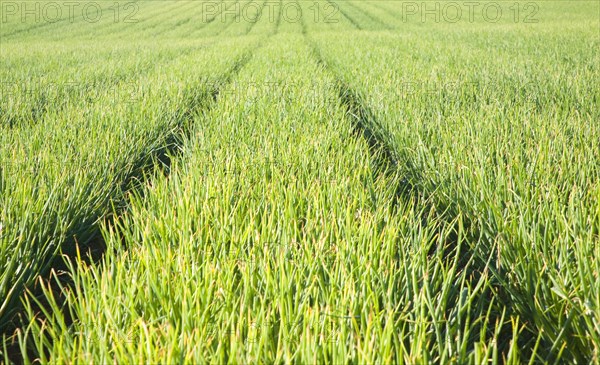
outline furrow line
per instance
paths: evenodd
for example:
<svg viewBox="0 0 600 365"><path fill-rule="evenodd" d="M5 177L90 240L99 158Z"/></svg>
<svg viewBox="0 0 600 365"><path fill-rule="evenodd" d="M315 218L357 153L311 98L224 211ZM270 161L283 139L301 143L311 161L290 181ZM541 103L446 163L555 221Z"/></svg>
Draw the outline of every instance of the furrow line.
<svg viewBox="0 0 600 365"><path fill-rule="evenodd" d="M97 216L88 221L96 222L90 227L91 235L85 238L77 237L75 233L66 235L71 238L63 243L62 253L62 260L52 259L48 272L40 273L39 282L27 289L36 302L34 306L38 311L40 316L44 316L44 308L50 304L39 298L45 298L39 285L50 285L57 298L64 304L64 288L72 284L68 272L68 262L77 256L81 255L80 249L84 248L83 262L97 262L101 260L106 250L106 244L102 236L100 227L101 221L109 224L128 211L127 196L132 193L142 197L144 193L144 186L151 182L152 176L157 173L169 175L172 161L182 157L183 152L182 143L191 135L194 118L197 114L211 110L218 99L221 92L250 60L253 54L262 44L263 40L259 40L255 47L242 54L222 77L215 82L207 83L207 88L190 94L185 110L180 115L179 128L169 131L170 135L165 136L165 144L151 155L139 156L133 173L124 180L121 187L122 194L110 201L113 212L101 216ZM18 363L20 351L14 337L12 343L10 337L25 330L25 324L20 323L21 312L23 308L19 307L18 311L12 315L13 319L10 323L4 324L5 328L0 335L8 336L7 347L8 358ZM67 309L63 307L65 311L65 318L72 322ZM17 306L12 301L10 306ZM22 299L18 295L15 300Z"/></svg>
<svg viewBox="0 0 600 365"><path fill-rule="evenodd" d="M358 30L363 30L362 26L345 11L342 9L340 7L337 3L331 0L327 0L327 2L333 6L336 9Z"/></svg>
<svg viewBox="0 0 600 365"><path fill-rule="evenodd" d="M446 262L457 260L460 270L467 272L473 287L477 286L477 280L483 276L492 273L491 277L500 281L502 277L494 268L493 256L494 250L491 243L484 240L482 235L470 218L459 213L455 207L437 205L416 186L406 178L402 177L396 191L396 200L391 203L397 205L399 201L405 199L416 198L417 204L423 205L421 221L422 227L426 227L431 219L445 222L454 228L451 234L446 237L445 242L437 247L432 247L429 255L433 258L436 251L441 251ZM332 68L328 65L315 42L307 38L317 62L332 76L340 99L353 123L355 133L366 141L369 146L374 166L374 173L398 178L400 172L399 157L393 145L388 138L389 134L366 105L358 94L340 78ZM503 299L501 292L505 289L503 283L493 280L489 285L490 291L480 295L487 295L488 303L494 303L498 312L492 313L487 322L487 328L481 328L488 336L494 332L494 325L502 323L504 318L512 313L503 312L503 308L508 311L512 307L510 303ZM500 339L512 338L512 329L507 324L501 327ZM532 333L521 333L522 339L534 340L536 336ZM509 340L501 346L502 353L508 352ZM465 253L460 247L466 246Z"/></svg>

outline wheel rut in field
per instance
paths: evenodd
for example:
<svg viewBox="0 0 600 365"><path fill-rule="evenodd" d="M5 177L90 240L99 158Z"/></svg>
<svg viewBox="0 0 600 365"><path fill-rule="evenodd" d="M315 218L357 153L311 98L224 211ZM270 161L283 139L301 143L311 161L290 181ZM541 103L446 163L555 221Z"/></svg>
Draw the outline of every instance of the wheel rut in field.
<svg viewBox="0 0 600 365"><path fill-rule="evenodd" d="M327 2L343 15L357 30L363 30L362 26L353 18L345 11L341 9L339 5L335 2L331 0L327 0Z"/></svg>
<svg viewBox="0 0 600 365"><path fill-rule="evenodd" d="M41 22L35 23L27 27L25 27L21 29L17 29L11 32L4 34L0 36L5 39L9 37L10 37L24 33L29 33L27 32L38 30L38 29L47 27L51 25L59 23L62 27L63 23L65 23L68 18L63 18L65 19L59 19L58 21L54 22Z"/></svg>
<svg viewBox="0 0 600 365"><path fill-rule="evenodd" d="M283 3L282 5L282 0L280 0L278 4L277 18L276 18L273 34L274 35L279 33L279 29L281 24L282 13L282 9Z"/></svg>
<svg viewBox="0 0 600 365"><path fill-rule="evenodd" d="M241 13L235 12L237 13L233 16L231 20L227 22L224 26L219 29L214 36L219 37L228 29L235 23L244 22L247 20L243 19L243 15Z"/></svg>
<svg viewBox="0 0 600 365"><path fill-rule="evenodd" d="M0 127L5 127L9 129L13 129L25 127L26 128L38 124L41 119L42 119L49 109L49 103L45 100L40 100L34 107L30 108L28 112L23 115L15 114L4 110L0 106ZM0 91L1 94L5 91Z"/></svg>
<svg viewBox="0 0 600 365"><path fill-rule="evenodd" d="M11 112L0 106L0 124L5 127L12 128L25 128L36 125L44 121L49 112L56 112L75 107L79 108L84 107L80 104L75 106L70 92L74 91L78 92L83 91L87 93L81 98L90 100L92 104L98 101L102 93L113 91L120 87L126 87L136 79L118 76L97 80L85 80L69 79L60 82L44 81L44 76L27 81L0 82L0 96L7 99L26 92L40 90L40 94L33 102L33 106L29 107L25 113L17 114ZM188 55L193 52L216 43L212 41L195 47L186 48L173 57L166 54L160 55L154 63L146 63L135 70L135 78L139 79L149 74L159 68ZM56 105L56 101L66 100L71 100L70 104L66 103ZM86 90L91 89L98 90L95 94ZM75 71L68 68L67 71ZM82 104L87 105L88 101Z"/></svg>
<svg viewBox="0 0 600 365"><path fill-rule="evenodd" d="M101 233L100 222L105 222L110 225L117 217L127 213L128 208L127 197L129 193L134 193L144 196L144 186L151 182L151 177L156 173L161 173L168 177L173 159L182 158L181 144L193 131L193 124L195 116L202 112L211 110L217 102L222 91L251 59L253 54L263 43L264 39L258 41L256 46L243 53L221 77L209 83L205 89L188 91L186 107L179 115L178 120L179 127L176 132L168 136L163 147L149 156L140 156L135 170L122 184L122 193L110 201L107 210L113 209L112 213L99 214L91 219L95 223L91 229L92 233L84 238L78 237L76 232L72 233L67 237L74 237L63 242L63 256L70 258L81 257L84 262L97 262L102 259L106 250L106 244ZM54 258L47 272L39 274L40 279L31 287L27 288L41 303L34 308L38 316L43 317L43 309L50 304L43 300L43 296L38 282L51 287L54 296L62 309L67 326L74 322L66 305L62 291L72 285L64 259ZM0 332L0 336L7 336L7 348L8 358L17 364L23 360L18 356L21 352L17 342L10 338L18 331L24 332L26 323L20 323L23 309L20 305L11 322ZM18 295L15 300L21 299L23 295Z"/></svg>
<svg viewBox="0 0 600 365"><path fill-rule="evenodd" d="M461 247L457 265L461 271L466 271L473 287L477 284L477 280L484 274L495 280L499 274L493 270L491 244L485 241L473 222L458 211L457 207L435 205L426 193L413 183L419 175L417 171L411 172L409 167L410 179L402 178L397 187L395 204L404 199L414 199L425 208L421 212L434 212L436 219L453 227L452 234L447 237L442 245L434 246L428 255L433 256L436 250L442 250L444 259L449 263L456 258L457 249ZM338 96L352 123L356 136L365 140L368 145L374 167L374 175L382 174L398 178L399 171L407 169L400 165L401 158L391 142L389 132L381 124L359 94L348 85L325 60L315 42L308 37L307 41L311 47L314 57L324 70L332 76ZM490 316L485 327L479 323L477 329L471 328L474 338L484 331L489 339L495 330L493 326L507 317L514 317L518 315L512 312L512 306L501 293L505 290L501 282L492 281L489 285L491 291L475 294L483 297L489 303L495 303L492 308L496 309ZM498 338L503 342L498 346L502 355L506 355L509 347L509 341L512 336L512 329L507 325L502 325ZM520 338L528 341L535 340L535 333L522 332ZM423 227L428 224L429 218L423 213L420 220ZM502 313L503 307L507 313ZM461 223L459 228L459 218Z"/></svg>
<svg viewBox="0 0 600 365"><path fill-rule="evenodd" d="M119 204L119 196L140 181L154 163L155 159L159 161L168 161L163 156L166 152L165 146L171 146L176 140L173 128L166 131L160 131L159 139L145 146L150 153L141 153L137 155L132 155L133 164L131 171L121 162L108 168L126 169L127 173L120 174L108 185L111 189L99 204L92 209L84 209L77 215L68 219L68 227L53 235L49 233L36 236L29 241L42 247L54 247L48 251L63 249L66 254L75 254L75 246L80 245L89 251L91 258L104 251L98 239L97 222L105 217L110 216L111 204ZM5 295L0 302L0 335L15 327L18 319L12 314L21 310L19 299L23 291L35 285L32 278L47 274L55 265L60 268L59 259L55 255L59 255L55 252L42 256L40 261L44 268L34 270L30 268L22 269L19 275L4 283L8 288ZM97 81L92 85L104 91L122 87L125 91L132 80L140 80L153 70L170 62L178 59L204 47L204 46L183 49L178 55L169 58L169 54L160 56L155 63L148 63L139 69L134 78L112 77ZM26 173L38 178L36 172L38 168L31 164L28 158L15 160L17 167L17 174ZM25 125L14 125L13 128L26 128L39 123L51 123L46 119L47 115L40 113L36 119L28 118ZM47 113L68 110L76 107L74 101L68 103L58 104L51 108L46 108ZM182 113L165 115L163 119L175 125L177 120L183 120ZM46 101L46 105L50 105L52 100L58 100L61 95L57 93L50 97L45 91L40 99ZM27 90L28 84L15 84L23 90ZM49 226L56 229L57 219ZM78 169L83 171L85 166L79 164ZM70 94L66 94L63 99L71 99ZM88 108L87 102L79 108ZM84 94L83 99L87 98L90 94ZM0 192L6 191L1 187L7 185L1 185ZM154 150L157 145L163 147ZM0 175L4 175L4 171L0 170ZM83 80L84 85L89 80ZM33 83L40 83L38 79ZM45 86L52 86L51 82ZM86 184L93 183L89 180Z"/></svg>
<svg viewBox="0 0 600 365"><path fill-rule="evenodd" d="M226 3L225 0L221 0L218 4L219 8L220 11L212 15L211 17L204 19L204 11L202 14L203 21L201 23L200 21L200 26L193 30L191 34L192 34L205 28L210 24L214 22L217 18L218 17L223 17L223 13L225 13L229 10L231 6L236 6L234 5L238 3L238 1L232 3L228 5ZM226 5L227 6L223 6L225 3ZM221 31L223 30L219 30L219 32Z"/></svg>
<svg viewBox="0 0 600 365"><path fill-rule="evenodd" d="M357 11L358 11L375 23L377 23L380 25L381 29L388 30L392 29L393 28L389 25L385 23L380 19L373 15L365 9L359 7L355 4L351 2L347 1L349 2L344 2L345 5L351 7Z"/></svg>
<svg viewBox="0 0 600 365"><path fill-rule="evenodd" d="M249 25L244 34L246 35L250 33L254 27L259 21L263 13L264 8L267 3L268 0L264 0L260 8L259 9L258 13L251 23Z"/></svg>

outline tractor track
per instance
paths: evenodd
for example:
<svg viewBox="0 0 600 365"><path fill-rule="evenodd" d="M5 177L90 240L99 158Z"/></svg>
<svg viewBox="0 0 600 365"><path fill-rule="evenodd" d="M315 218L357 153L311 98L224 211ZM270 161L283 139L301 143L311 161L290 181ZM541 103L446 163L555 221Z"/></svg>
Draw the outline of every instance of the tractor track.
<svg viewBox="0 0 600 365"><path fill-rule="evenodd" d="M151 182L151 178L157 171L167 177L170 173L172 160L182 158L183 150L180 144L192 135L194 118L200 113L210 111L216 104L224 88L231 84L233 80L251 59L255 51L262 46L264 39L260 39L254 47L242 54L224 74L207 88L200 91L188 94L187 108L180 113L178 133L170 135L161 149L155 151L154 155L141 157L133 174L122 183L123 193L117 198L112 200L113 213L98 216L90 220L95 222L92 235L82 240L74 234L67 235L72 238L63 243L63 259L55 258L48 272L40 274L39 283L50 286L63 311L68 326L74 321L65 305L66 300L63 291L72 285L66 261L81 255L82 262L87 263L98 262L102 260L107 247L101 232L101 221L111 226L121 216L128 213L127 195L133 193L144 196L144 186ZM25 331L26 323L20 323L20 319L23 308L20 308L4 331L0 332L0 336L5 336L7 341L3 341L9 360L17 364L22 362L21 349L16 340L16 333ZM41 288L37 288L37 282L33 288L28 288L32 295L38 299L41 305L34 307L39 316L43 317L43 309L50 303L44 302Z"/></svg>
<svg viewBox="0 0 600 365"><path fill-rule="evenodd" d="M458 207L435 205L426 193L413 183L414 175L409 178L402 178L397 187L395 200L392 204L397 205L400 200L414 199L425 208L421 212L433 212L436 219L453 227L452 234L446 238L442 245L434 246L428 255L433 256L435 251L442 250L444 259L449 263L456 258L456 253L461 252L457 262L461 270L466 270L474 287L478 278L491 272L490 278L496 279L490 284L491 290L477 295L485 295L485 299L508 310L504 314L500 309L490 317L486 328L482 327L476 333L485 331L487 336L493 334L495 323L502 322L505 316L518 316L511 310L512 306L507 297L503 273L497 272L493 258L493 243L485 240L474 222L460 213ZM351 121L357 138L363 138L368 145L374 166L373 173L377 175L383 174L396 179L401 169L399 156L389 138L389 132L383 127L358 93L339 77L322 55L316 43L307 36L306 38L312 50L314 58L324 71L332 75L339 98ZM500 352L505 355L509 348L509 340L512 336L512 329L508 326L502 326L499 338L503 340L499 345ZM521 336L523 341L535 341L537 335L526 330ZM424 214L421 217L421 225L426 226L430 218ZM463 233L458 226L465 227Z"/></svg>

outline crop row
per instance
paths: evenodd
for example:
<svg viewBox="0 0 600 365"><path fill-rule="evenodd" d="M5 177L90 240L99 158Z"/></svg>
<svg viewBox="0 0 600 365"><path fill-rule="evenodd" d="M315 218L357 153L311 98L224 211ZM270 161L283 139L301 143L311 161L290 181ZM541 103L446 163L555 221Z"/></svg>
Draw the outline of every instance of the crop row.
<svg viewBox="0 0 600 365"><path fill-rule="evenodd" d="M240 72L236 82L292 80L297 87L281 88L282 95L297 102L278 106L276 94L264 94L252 103L238 103L221 97L207 113L196 116L194 133L184 143L182 159L174 159L169 177L155 177L142 194L130 196L128 213L104 225L103 233L108 249L102 262L89 264L73 259L70 269L74 286L63 288L69 315L74 321L70 326L57 301L43 318L38 320L32 304L29 315L30 330L19 335L18 343L32 345L36 355L54 361L133 362L161 361L218 362L292 361L309 362L445 361L457 357L463 361L494 358L496 338L493 304L487 302L487 272L481 272L479 278L471 277L470 263L459 260L464 245L460 221L445 223L438 220L413 199L403 200L398 194L402 179L376 162L379 156L357 132L342 98L333 103L334 89L323 92L318 102L303 93L315 77L324 83L335 81L322 70L303 35L273 36ZM292 168L264 171L265 163L275 159ZM206 176L206 166L222 165L223 169ZM318 184L322 175L337 180L337 184ZM53 303L55 294L47 288L46 299ZM475 351L469 348L470 341L478 343ZM226 169L239 171L237 175L227 174Z"/></svg>
<svg viewBox="0 0 600 365"><path fill-rule="evenodd" d="M45 273L61 253L73 252L77 244L83 251L91 240L97 240L99 222L111 212L111 206L119 205L128 189L134 186L156 159L164 155L189 127L190 117L213 98L214 91L202 87L205 83L195 83L203 78L225 76L245 50L253 44L251 39L247 45L231 52L231 58L220 59L218 48L203 49L165 63L167 68L139 75L138 83L153 86L153 92L146 94L139 102L110 107L102 100L96 104L75 103L56 110L51 109L36 123L13 129L3 125L0 137L0 221L2 225L0 240L0 321L3 330L18 322L15 313L19 307L19 299L25 288L30 287L39 275ZM185 70L191 67L196 72L191 78Z"/></svg>
<svg viewBox="0 0 600 365"><path fill-rule="evenodd" d="M502 35L507 43L523 43L522 47L498 49L496 30L476 34L449 31L447 44L434 40L404 38L383 34L351 35L353 47L348 46L351 37L338 37L334 43L330 37L320 35L313 37L324 63L351 92L370 123L395 159L399 169L410 185L450 220L463 216L468 224L470 251L482 264L491 260L491 282L495 289L495 297L507 311L509 317L523 321L525 331L521 337L524 345L538 361L598 359L600 348L599 288L598 243L600 231L599 138L597 103L600 95L592 80L599 80L598 57L592 49L595 40L592 32L583 28L559 34L549 31L555 24L541 24L536 36ZM425 82L462 82L465 78L484 83L489 79L506 81L491 90L489 100L464 98L456 102L430 95L426 89L418 90L408 98L399 97L394 91L399 79L419 79ZM515 98L514 84L537 84L524 98ZM579 13L574 11L563 16L580 17ZM555 54L566 55L556 62ZM536 44L536 53L529 49ZM367 52L377 47L377 53ZM493 50L494 58L487 57Z"/></svg>
<svg viewBox="0 0 600 365"><path fill-rule="evenodd" d="M0 326L4 335L0 358L22 362L351 362L368 363L597 362L600 350L599 247L600 231L599 108L597 38L593 33L598 4L587 2L503 2L503 19L490 23L488 13L447 22L449 2L336 1L332 0L260 2L257 11L280 9L272 15L249 19L236 12L253 4L249 0L217 2L135 2L137 22L116 22L108 16L91 23L83 17L56 22L3 22L0 117ZM533 5L537 22L515 21L515 12L528 17ZM282 9L301 8L300 21L292 21ZM77 79L80 87L54 88ZM88 259L100 251L103 260Z"/></svg>

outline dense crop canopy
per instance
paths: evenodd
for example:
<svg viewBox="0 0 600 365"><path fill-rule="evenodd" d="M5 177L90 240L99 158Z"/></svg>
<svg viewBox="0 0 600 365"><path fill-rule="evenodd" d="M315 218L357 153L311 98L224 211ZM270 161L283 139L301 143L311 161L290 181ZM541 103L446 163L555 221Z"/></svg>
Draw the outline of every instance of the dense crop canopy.
<svg viewBox="0 0 600 365"><path fill-rule="evenodd" d="M70 363L516 363L531 362L592 363L600 361L600 107L599 6L597 2L535 1L491 2L291 0L84 2L41 1L0 3L0 337L0 361Z"/></svg>

